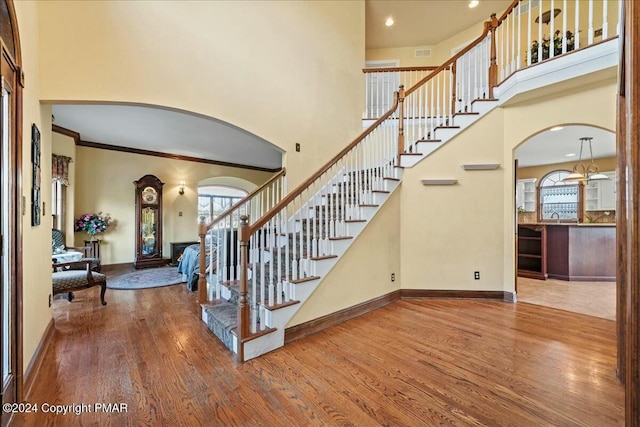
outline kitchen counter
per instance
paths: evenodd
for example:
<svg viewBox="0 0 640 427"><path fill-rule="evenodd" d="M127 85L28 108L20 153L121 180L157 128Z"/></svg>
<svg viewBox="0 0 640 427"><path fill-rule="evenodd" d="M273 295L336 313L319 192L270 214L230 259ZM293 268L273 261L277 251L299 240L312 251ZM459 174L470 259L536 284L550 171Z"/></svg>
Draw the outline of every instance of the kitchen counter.
<svg viewBox="0 0 640 427"><path fill-rule="evenodd" d="M534 224L519 224L519 232L518 247L519 275L527 276L526 269L521 272L520 263L524 265L533 254L540 254L540 268L536 273L539 278L551 278L570 281L615 281L616 271L616 229L614 223L586 223L582 224L572 223L538 223ZM533 239L533 233L539 233L540 239ZM539 244L540 248L536 249L535 244Z"/></svg>

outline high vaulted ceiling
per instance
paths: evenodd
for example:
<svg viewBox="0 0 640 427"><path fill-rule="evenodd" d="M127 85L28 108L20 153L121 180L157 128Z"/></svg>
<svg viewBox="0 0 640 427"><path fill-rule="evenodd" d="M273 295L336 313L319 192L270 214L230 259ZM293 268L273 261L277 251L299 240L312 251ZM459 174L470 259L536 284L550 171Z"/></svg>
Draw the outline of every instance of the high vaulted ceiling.
<svg viewBox="0 0 640 427"><path fill-rule="evenodd" d="M429 45L434 45L481 22L488 20L493 12L500 16L512 2L511 0L480 0L478 6L469 9L469 0L366 0L365 4L366 14L366 49L422 46ZM393 17L394 25L390 27L385 27L385 22L388 17Z"/></svg>
<svg viewBox="0 0 640 427"><path fill-rule="evenodd" d="M55 124L79 133L83 140L100 143L188 156L273 169L280 167L281 150L263 139L223 122L189 113L150 107L115 105L75 105L53 105ZM490 17L491 13L502 14L512 0L481 0L477 8L469 9L467 0L366 0L366 48L399 47L433 45ZM579 149L579 136L594 136L594 157L605 157L615 155L615 135L589 127L581 126L559 132L543 132L519 147L516 153L521 166L525 166L572 161L564 156ZM387 28L383 23L389 15L395 19L395 25Z"/></svg>

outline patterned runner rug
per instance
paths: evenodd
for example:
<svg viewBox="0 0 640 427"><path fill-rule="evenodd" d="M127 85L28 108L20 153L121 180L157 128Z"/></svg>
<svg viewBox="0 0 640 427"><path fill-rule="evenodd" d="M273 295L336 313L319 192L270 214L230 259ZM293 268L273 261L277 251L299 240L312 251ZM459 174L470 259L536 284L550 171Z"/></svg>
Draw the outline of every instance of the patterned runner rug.
<svg viewBox="0 0 640 427"><path fill-rule="evenodd" d="M158 268L150 268L138 270L112 277L107 279L107 288L112 289L121 289L125 290L142 289L166 286L178 284L182 282L182 275L177 271L177 267L162 267Z"/></svg>

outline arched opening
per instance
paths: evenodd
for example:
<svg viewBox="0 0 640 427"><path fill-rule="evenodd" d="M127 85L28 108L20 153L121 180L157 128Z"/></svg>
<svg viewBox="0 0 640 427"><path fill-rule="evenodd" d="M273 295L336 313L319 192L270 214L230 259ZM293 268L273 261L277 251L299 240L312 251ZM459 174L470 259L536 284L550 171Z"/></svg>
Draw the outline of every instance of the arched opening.
<svg viewBox="0 0 640 427"><path fill-rule="evenodd" d="M516 250L517 279L516 288L518 301L571 311L612 320L616 320L616 261L615 256L616 234L615 189L616 153L615 134L608 130L586 125L565 125L543 130L529 138L513 150L516 161L516 214L517 219ZM585 137L592 138L591 149L580 140ZM581 176L573 176L573 172L581 172Z"/></svg>
<svg viewBox="0 0 640 427"><path fill-rule="evenodd" d="M22 398L22 266L22 219L20 213L21 197L22 153L22 84L20 43L14 6L11 0L0 1L0 43L2 52L0 56L0 74L2 81L0 100L0 221L2 245L0 268L0 281L2 285L0 296L0 318L2 333L0 343L0 365L2 369L2 404L19 402ZM1 421L5 426L11 414L3 411Z"/></svg>

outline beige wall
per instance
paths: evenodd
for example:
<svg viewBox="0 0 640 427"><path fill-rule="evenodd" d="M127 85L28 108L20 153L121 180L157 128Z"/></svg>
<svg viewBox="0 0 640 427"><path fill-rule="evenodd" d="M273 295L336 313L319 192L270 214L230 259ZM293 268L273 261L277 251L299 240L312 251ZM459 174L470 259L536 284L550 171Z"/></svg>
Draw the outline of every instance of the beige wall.
<svg viewBox="0 0 640 427"><path fill-rule="evenodd" d="M41 197L45 202L51 199L51 187L45 183L50 182L51 170L51 162L46 160L51 157L51 108L39 105L38 98L40 88L38 54L38 8L36 2L15 2L22 53L22 64L25 75L25 86L23 94L23 159L22 192L26 199L27 213L22 217L23 245L23 369L27 368L46 328L52 318L52 310L48 305L48 299L52 289L50 261L51 257L51 223L46 209L40 226L31 227L30 205L32 180L31 169L31 125L35 122L41 133L41 172L42 182Z"/></svg>
<svg viewBox="0 0 640 427"><path fill-rule="evenodd" d="M426 66L436 66L441 64L436 62L435 55L435 46L418 46L414 47L391 48L371 49L367 49L365 54L367 61L398 60L401 67ZM415 49L431 49L432 53L430 57L415 57Z"/></svg>
<svg viewBox="0 0 640 427"><path fill-rule="evenodd" d="M65 217L65 237L67 246L74 246L74 234L73 236L75 212L74 210L75 200L75 184L76 180L75 176L76 160L76 148L74 139L68 136L56 132L52 132L52 153L69 157L73 159L69 166L69 185L66 190Z"/></svg>
<svg viewBox="0 0 640 427"><path fill-rule="evenodd" d="M344 309L389 293L399 288L400 278L400 227L398 222L400 205L401 189L397 189L384 206L368 224L359 237L294 316L286 327L293 326ZM396 282L391 282L391 272L396 274Z"/></svg>
<svg viewBox="0 0 640 427"><path fill-rule="evenodd" d="M464 171L459 165L467 163L502 163L503 136L500 130L504 128L504 111L497 109L487 115L411 169L405 169L402 185L401 216L401 257L402 263L401 286L408 289L434 289L503 290L504 284L503 270L504 250L502 242L504 201L502 184L505 178L504 168L491 171ZM457 178L458 184L451 186L423 186L421 179ZM481 271L481 281L473 280L473 271Z"/></svg>
<svg viewBox="0 0 640 427"><path fill-rule="evenodd" d="M135 246L135 195L133 182L148 174L156 175L165 184L163 188L163 255L170 258L170 241L197 241L197 188L200 181L214 177L230 177L241 178L259 185L273 175L272 173L157 157L84 147L77 147L75 216L87 213L103 212L111 215L115 222L105 233L99 236L104 242L101 246L101 258L103 264L133 263ZM79 245L89 236L79 231L75 236L75 242ZM181 179L186 181L185 195L178 195L178 189Z"/></svg>
<svg viewBox="0 0 640 427"><path fill-rule="evenodd" d="M225 121L266 139L289 153L285 158L291 189L328 160L362 131L360 120L364 103L364 88L361 69L364 63L364 1L220 1L198 2L161 1L94 1L88 2L45 1L37 3L40 10L40 69L42 77L41 99L48 102L67 101L128 102L163 106L194 112ZM301 143L301 153L294 152L295 142Z"/></svg>

